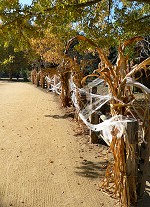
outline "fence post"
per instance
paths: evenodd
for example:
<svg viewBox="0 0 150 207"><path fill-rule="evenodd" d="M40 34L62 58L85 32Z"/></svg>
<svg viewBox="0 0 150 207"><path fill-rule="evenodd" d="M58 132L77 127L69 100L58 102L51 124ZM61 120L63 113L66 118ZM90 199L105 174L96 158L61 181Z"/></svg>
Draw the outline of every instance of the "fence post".
<svg viewBox="0 0 150 207"><path fill-rule="evenodd" d="M54 77L54 87L57 83L57 78L55 74Z"/></svg>
<svg viewBox="0 0 150 207"><path fill-rule="evenodd" d="M39 84L40 78L39 77L39 73L37 71L36 76L36 85L37 87L41 84Z"/></svg>
<svg viewBox="0 0 150 207"><path fill-rule="evenodd" d="M138 187L137 191L139 199L140 198L142 198L145 190L146 185L146 181L148 177L149 167L150 148L150 130L149 128L146 134L145 139L145 140L147 143L142 142L140 149L140 161L139 166L138 183Z"/></svg>
<svg viewBox="0 0 150 207"><path fill-rule="evenodd" d="M95 131L90 130L90 143L96 144L97 142L98 144L98 137L96 133L95 132ZM99 122L99 115L97 113L93 113L90 118L91 123L94 124L98 124ZM96 94L97 92L97 87L95 87L97 86L93 87L90 89L90 93ZM92 104L94 101L95 100L91 98L90 100L90 104Z"/></svg>
<svg viewBox="0 0 150 207"><path fill-rule="evenodd" d="M125 141L126 145L126 167L127 181L130 198L130 203L134 205L135 206L137 202L137 192L138 174L138 122L136 121L132 121L134 122L128 122L127 125L127 136Z"/></svg>
<svg viewBox="0 0 150 207"><path fill-rule="evenodd" d="M41 77L42 81L41 86L44 90L45 86L45 77L42 73L42 79Z"/></svg>

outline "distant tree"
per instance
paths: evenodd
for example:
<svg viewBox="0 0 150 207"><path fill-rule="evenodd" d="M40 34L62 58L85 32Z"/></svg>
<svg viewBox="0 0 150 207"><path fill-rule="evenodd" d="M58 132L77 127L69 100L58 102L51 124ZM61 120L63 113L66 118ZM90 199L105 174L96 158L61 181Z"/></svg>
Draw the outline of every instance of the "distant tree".
<svg viewBox="0 0 150 207"><path fill-rule="evenodd" d="M10 79L11 80L13 76L17 78L21 76L24 76L29 66L29 64L27 60L24 55L24 52L20 51L15 51L13 46L11 45L7 46L5 45L1 45L0 48L0 73L3 74L8 75Z"/></svg>
<svg viewBox="0 0 150 207"><path fill-rule="evenodd" d="M62 61L65 45L64 43L60 41L61 40L57 37L58 36L54 34L49 30L51 29L46 29L44 34L41 38L39 37L30 39L30 43L32 50L33 51L45 62L54 64L58 64Z"/></svg>

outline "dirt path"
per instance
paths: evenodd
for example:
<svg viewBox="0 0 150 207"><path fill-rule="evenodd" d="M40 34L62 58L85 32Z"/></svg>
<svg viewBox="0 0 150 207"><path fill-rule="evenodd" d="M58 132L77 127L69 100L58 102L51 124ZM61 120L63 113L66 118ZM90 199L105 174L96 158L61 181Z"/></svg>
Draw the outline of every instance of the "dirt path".
<svg viewBox="0 0 150 207"><path fill-rule="evenodd" d="M7 207L11 206L18 207L103 207L118 206L114 200L102 192L97 190L100 178L104 174L105 162L102 158L103 148L97 147L97 155L92 150L92 146L87 146L82 137L79 138L74 136L75 133L72 128L75 123L65 118L63 110L60 110L60 104L59 97L51 93L46 93L38 89L34 86L26 83L6 82L0 82L0 207Z"/></svg>

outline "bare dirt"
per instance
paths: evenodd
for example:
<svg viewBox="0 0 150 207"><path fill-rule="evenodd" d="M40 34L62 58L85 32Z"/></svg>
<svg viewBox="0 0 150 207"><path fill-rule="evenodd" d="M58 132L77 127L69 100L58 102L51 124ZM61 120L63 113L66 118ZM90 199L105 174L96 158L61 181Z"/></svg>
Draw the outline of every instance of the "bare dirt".
<svg viewBox="0 0 150 207"><path fill-rule="evenodd" d="M17 207L112 207L121 207L117 201L101 191L100 188L107 164L106 153L107 147L100 145L93 145L88 143L89 139L89 135L82 134L82 126L78 125L74 120L61 106L59 97L53 93L48 93L38 88L30 83L12 82L0 81L0 207L8 207L12 206Z"/></svg>
<svg viewBox="0 0 150 207"><path fill-rule="evenodd" d="M70 116L65 115L65 110L61 109L59 97L52 93L48 93L43 91L30 83L12 82L6 82L0 81L0 207L7 207L11 206L18 207L102 207L119 206L118 202L99 190L99 185L104 174L107 163L106 159L106 150L104 146L93 145L88 143L88 136L79 135L77 126Z"/></svg>

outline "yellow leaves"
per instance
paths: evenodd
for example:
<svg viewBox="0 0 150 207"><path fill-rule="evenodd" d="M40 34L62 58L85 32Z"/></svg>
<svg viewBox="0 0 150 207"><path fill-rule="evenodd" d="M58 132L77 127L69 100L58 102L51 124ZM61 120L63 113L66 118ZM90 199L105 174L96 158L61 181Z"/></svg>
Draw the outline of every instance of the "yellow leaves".
<svg viewBox="0 0 150 207"><path fill-rule="evenodd" d="M4 44L4 48L7 48L9 46L9 42L7 40Z"/></svg>
<svg viewBox="0 0 150 207"><path fill-rule="evenodd" d="M9 55L10 56L6 59L4 59L4 62L3 60L2 65L6 65L10 63L13 63L15 56Z"/></svg>
<svg viewBox="0 0 150 207"><path fill-rule="evenodd" d="M35 39L31 39L30 42L32 46L32 48L38 55L42 56L42 57L45 61L55 63L57 64L61 62L62 56L62 52L64 48L64 46L62 42L57 38L57 36L52 33L48 30L46 30L45 33L44 37Z"/></svg>
<svg viewBox="0 0 150 207"><path fill-rule="evenodd" d="M5 0L5 4L10 5L17 4L18 2L18 0Z"/></svg>

